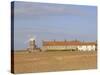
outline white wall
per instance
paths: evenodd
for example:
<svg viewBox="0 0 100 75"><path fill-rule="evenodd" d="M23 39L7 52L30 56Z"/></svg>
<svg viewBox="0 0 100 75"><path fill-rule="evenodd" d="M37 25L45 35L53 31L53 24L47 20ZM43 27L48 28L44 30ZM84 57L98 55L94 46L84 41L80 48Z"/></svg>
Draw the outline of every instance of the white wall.
<svg viewBox="0 0 100 75"><path fill-rule="evenodd" d="M78 50L81 51L95 51L96 46L94 45L81 45L83 46L78 46Z"/></svg>
<svg viewBox="0 0 100 75"><path fill-rule="evenodd" d="M79 51L95 51L96 46L94 45L82 45L80 46L45 46L41 49L48 50L61 50L74 49L78 48Z"/></svg>

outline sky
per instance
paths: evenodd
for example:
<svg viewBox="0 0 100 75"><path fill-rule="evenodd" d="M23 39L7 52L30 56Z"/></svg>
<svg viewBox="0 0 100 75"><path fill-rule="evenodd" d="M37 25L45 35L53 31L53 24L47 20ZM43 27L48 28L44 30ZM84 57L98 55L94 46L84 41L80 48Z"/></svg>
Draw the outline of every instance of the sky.
<svg viewBox="0 0 100 75"><path fill-rule="evenodd" d="M61 40L59 41L68 40L72 40L89 41L96 41L97 39L97 7L95 6L78 5L60 4L43 3L25 2L16 1L15 3L14 1L14 48L15 50L26 49L28 46L29 39L32 37L36 39L36 44L38 47L42 47L42 41L45 40Z"/></svg>

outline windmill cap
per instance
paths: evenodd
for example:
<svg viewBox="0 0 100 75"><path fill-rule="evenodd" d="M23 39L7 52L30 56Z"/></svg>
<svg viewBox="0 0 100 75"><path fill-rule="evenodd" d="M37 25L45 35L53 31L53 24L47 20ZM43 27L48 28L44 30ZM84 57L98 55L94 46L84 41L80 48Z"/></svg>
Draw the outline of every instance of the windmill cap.
<svg viewBox="0 0 100 75"><path fill-rule="evenodd" d="M34 38L30 38L30 41L34 41L36 39Z"/></svg>

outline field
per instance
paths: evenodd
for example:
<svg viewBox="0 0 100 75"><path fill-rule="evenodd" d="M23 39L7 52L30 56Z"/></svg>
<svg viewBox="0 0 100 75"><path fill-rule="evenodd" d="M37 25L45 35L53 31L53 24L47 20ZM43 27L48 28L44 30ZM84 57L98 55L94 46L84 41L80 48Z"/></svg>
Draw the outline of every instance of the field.
<svg viewBox="0 0 100 75"><path fill-rule="evenodd" d="M51 51L45 52L38 52L30 53L22 51L23 52L14 52L14 73L22 73L37 72L44 72L57 71L61 71L76 70L92 69L98 68L97 67L97 55L96 51L87 52L86 50L86 52L74 51L55 51L49 52Z"/></svg>

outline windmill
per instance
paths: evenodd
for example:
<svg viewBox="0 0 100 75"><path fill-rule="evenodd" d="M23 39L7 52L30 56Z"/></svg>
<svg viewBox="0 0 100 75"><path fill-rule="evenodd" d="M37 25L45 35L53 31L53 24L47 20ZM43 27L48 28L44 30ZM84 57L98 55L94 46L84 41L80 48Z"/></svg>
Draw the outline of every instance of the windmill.
<svg viewBox="0 0 100 75"><path fill-rule="evenodd" d="M29 35L27 37L28 40L24 43L27 43L28 44L28 48L26 49L30 52L33 52L36 48L35 36Z"/></svg>

